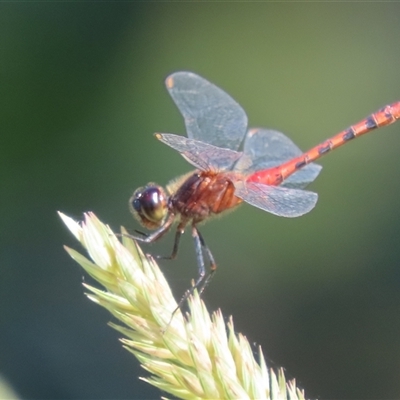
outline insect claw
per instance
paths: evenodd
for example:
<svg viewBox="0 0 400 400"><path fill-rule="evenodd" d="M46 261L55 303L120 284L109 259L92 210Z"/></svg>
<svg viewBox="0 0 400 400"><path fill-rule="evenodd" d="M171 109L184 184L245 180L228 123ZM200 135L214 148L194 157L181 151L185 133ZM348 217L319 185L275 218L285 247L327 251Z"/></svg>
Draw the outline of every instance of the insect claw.
<svg viewBox="0 0 400 400"><path fill-rule="evenodd" d="M136 229L135 228L135 232L141 235L146 238L149 236L149 235L143 232Z"/></svg>
<svg viewBox="0 0 400 400"><path fill-rule="evenodd" d="M158 260L162 260L161 259L165 260L169 260L170 258L169 256L165 256L161 255L157 254L159 255L154 255L153 257Z"/></svg>

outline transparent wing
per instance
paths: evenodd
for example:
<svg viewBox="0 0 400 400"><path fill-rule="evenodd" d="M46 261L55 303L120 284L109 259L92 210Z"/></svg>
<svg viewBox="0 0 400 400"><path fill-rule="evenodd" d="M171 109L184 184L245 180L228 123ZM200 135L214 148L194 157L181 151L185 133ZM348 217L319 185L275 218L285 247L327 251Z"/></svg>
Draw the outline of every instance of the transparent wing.
<svg viewBox="0 0 400 400"><path fill-rule="evenodd" d="M269 186L257 183L240 181L235 183L235 194L246 202L254 206L278 216L289 217L297 217L307 213L313 209L318 199L318 194L309 191L286 188L281 186Z"/></svg>
<svg viewBox="0 0 400 400"><path fill-rule="evenodd" d="M218 147L196 140L187 138L183 136L165 133L155 133L156 138L181 153L181 154L186 160L197 168L204 170L208 170L209 169L219 171L231 169L234 163L241 157L242 153L232 150Z"/></svg>
<svg viewBox="0 0 400 400"><path fill-rule="evenodd" d="M166 82L166 86L170 94L184 118L188 137L194 139L205 142L214 146L228 148L234 150L238 149L245 135L247 127L247 116L241 106L222 90L196 74L189 72L177 72L167 77Z"/></svg>
<svg viewBox="0 0 400 400"><path fill-rule="evenodd" d="M272 168L277 166L303 153L287 136L280 132L261 128L249 130L244 141L244 146L243 155L236 164L234 169L242 172L247 175L255 171ZM322 168L319 164L311 163L298 171L285 180L281 185L282 187L302 188L306 186L316 178Z"/></svg>

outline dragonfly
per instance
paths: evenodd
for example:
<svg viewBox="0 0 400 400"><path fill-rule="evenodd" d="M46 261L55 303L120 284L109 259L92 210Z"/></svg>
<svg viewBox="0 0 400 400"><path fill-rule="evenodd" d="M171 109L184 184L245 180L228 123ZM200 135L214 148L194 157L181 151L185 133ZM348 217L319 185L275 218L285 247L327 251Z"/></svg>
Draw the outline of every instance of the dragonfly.
<svg viewBox="0 0 400 400"><path fill-rule="evenodd" d="M386 106L362 120L307 151L303 152L284 134L275 130L260 128L247 129L247 116L242 107L223 90L196 74L184 71L169 75L165 82L168 91L183 117L188 137L167 133L155 133L156 138L174 149L196 169L169 183L165 189L153 182L136 190L129 201L130 210L142 225L153 232L149 234L137 231L140 235L132 238L147 243L152 243L164 236L177 221L171 256L161 258L173 259L177 256L180 239L186 227L190 226L193 239L198 267L198 278L192 281L191 292L196 288L201 294L215 273L217 265L213 256L198 228L199 224L236 207L244 202L280 217L298 217L311 211L317 202L318 194L303 189L316 178L323 167L313 162L334 149L370 131L393 123L400 118L400 101ZM208 275L205 266L205 256L210 264Z"/></svg>

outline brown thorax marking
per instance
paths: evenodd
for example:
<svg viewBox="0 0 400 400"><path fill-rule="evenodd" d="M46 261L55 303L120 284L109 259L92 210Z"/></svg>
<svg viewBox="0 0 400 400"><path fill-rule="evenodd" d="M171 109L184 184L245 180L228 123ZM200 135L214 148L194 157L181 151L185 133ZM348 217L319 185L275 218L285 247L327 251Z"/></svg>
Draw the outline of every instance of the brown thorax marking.
<svg viewBox="0 0 400 400"><path fill-rule="evenodd" d="M182 219L187 220L193 220L194 223L200 222L214 214L219 214L240 204L242 200L234 195L235 189L234 185L231 181L236 179L236 173L207 171L196 170L196 171L189 173L174 181L167 186L167 190L170 195L169 202L169 209L171 213L181 215Z"/></svg>

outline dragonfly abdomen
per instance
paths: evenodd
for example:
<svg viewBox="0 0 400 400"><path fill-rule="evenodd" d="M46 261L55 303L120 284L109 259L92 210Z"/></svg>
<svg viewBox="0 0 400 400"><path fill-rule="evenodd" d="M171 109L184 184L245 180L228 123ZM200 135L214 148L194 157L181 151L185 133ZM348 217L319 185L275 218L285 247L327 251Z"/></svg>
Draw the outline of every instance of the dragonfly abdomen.
<svg viewBox="0 0 400 400"><path fill-rule="evenodd" d="M364 119L358 123L351 126L345 130L330 138L309 150L301 155L290 160L289 161L271 169L258 171L248 177L247 181L257 182L269 185L280 185L284 180L297 171L328 153L332 150L359 136L360 136L380 127L391 124L400 118L400 101L386 106Z"/></svg>

